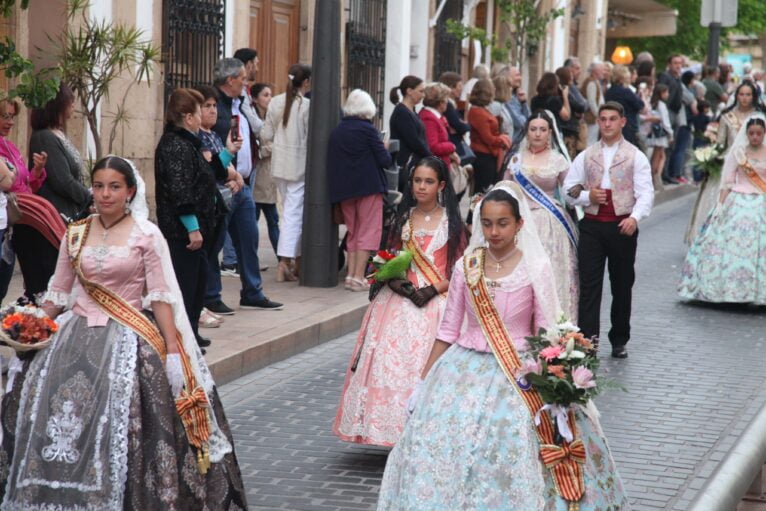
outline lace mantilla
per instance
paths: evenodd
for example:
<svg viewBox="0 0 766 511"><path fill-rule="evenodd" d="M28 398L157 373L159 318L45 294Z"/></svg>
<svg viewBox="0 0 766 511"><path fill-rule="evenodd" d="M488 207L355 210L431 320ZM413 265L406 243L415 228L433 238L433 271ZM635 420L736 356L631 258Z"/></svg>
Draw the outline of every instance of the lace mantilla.
<svg viewBox="0 0 766 511"><path fill-rule="evenodd" d="M163 302L172 305L178 300L175 300L170 292L160 291L150 291L142 300L142 307L147 310L151 310L152 302Z"/></svg>

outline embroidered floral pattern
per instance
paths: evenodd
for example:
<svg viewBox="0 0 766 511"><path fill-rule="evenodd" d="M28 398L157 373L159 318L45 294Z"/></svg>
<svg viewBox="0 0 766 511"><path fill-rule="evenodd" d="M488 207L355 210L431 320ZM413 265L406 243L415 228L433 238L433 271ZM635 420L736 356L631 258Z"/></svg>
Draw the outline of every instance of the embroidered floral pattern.
<svg viewBox="0 0 766 511"><path fill-rule="evenodd" d="M53 442L42 449L42 458L49 462L58 461L72 464L78 462L80 455L79 451L74 447L74 444L81 434L83 429L83 424L81 419L74 414L74 405L72 401L67 400L63 404L61 412L50 417L48 423L46 430L47 434Z"/></svg>

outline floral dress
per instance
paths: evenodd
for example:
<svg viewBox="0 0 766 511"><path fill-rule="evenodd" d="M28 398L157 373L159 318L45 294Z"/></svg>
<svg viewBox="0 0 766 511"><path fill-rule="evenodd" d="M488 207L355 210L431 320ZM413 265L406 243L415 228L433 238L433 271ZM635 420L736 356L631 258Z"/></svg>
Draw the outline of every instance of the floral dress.
<svg viewBox="0 0 766 511"><path fill-rule="evenodd" d="M215 389L210 400L215 426L210 439L211 468L202 475L175 405L162 360L152 346L132 330L109 318L83 289L72 270L65 237L46 299L56 305L72 308L57 318L60 328L49 347L23 363L24 370L14 378L11 391L4 398L2 410L3 443L0 452L2 511L41 510L71 511L92 510L134 510L157 509L183 511L193 509L240 511L247 509L245 493L229 427ZM151 308L151 302L174 302L159 251L168 249L158 228L149 222L136 220L125 243L119 244L96 243L82 247L81 268L86 278L108 288L139 310Z"/></svg>
<svg viewBox="0 0 766 511"><path fill-rule="evenodd" d="M378 503L378 511L403 510L419 511L466 510L520 510L568 511L568 504L558 496L552 478L540 461L539 446L533 419L525 403L508 380L491 352L479 322L470 303L463 264L461 259L455 265L447 305L437 338L453 345L436 362L427 376L420 399L398 443L388 457ZM582 511L613 511L630 509L626 495L593 407L576 411L578 433L586 448L587 458L584 468L585 493L579 504ZM536 295L531 280L536 277L521 263L509 276L488 283L496 307L521 356L527 347L526 338L540 327L546 300Z"/></svg>
<svg viewBox="0 0 766 511"><path fill-rule="evenodd" d="M416 385L430 353L447 299L439 294L420 309L409 299L393 292L388 286L384 286L371 303L365 315L351 358L333 428L334 433L345 441L391 447L397 442L408 419L406 407L408 399ZM448 227L447 215L445 211L436 231L417 230L411 234L424 253L440 271L442 275L446 275ZM408 278L416 288L430 284L413 263L408 272ZM409 224L405 222L403 236L409 235Z"/></svg>

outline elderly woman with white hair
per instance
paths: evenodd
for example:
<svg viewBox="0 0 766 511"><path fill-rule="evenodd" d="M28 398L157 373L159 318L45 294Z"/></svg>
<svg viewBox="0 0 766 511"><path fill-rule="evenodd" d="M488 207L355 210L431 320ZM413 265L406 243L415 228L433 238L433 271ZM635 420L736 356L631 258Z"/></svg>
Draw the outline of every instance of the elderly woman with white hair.
<svg viewBox="0 0 766 511"><path fill-rule="evenodd" d="M357 88L350 93L343 108L344 117L331 134L328 149L329 192L331 203L340 203L348 233L347 243L348 257L348 272L345 282L345 288L351 291L367 291L369 287L364 278L369 253L379 248L382 232L383 197L387 190L384 168L391 166L392 160L378 130L372 122L376 112L375 104L369 94Z"/></svg>

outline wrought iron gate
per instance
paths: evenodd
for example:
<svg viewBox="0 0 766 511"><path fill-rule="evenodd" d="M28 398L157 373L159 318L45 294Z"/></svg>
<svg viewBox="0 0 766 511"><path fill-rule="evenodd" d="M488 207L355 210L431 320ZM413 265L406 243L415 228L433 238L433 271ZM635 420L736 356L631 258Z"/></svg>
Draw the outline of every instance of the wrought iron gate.
<svg viewBox="0 0 766 511"><path fill-rule="evenodd" d="M214 64L223 56L225 27L225 0L164 0L163 9L163 52L165 95L166 100L175 87L192 87L199 84L212 84Z"/></svg>
<svg viewBox="0 0 766 511"><path fill-rule="evenodd" d="M347 93L358 88L368 92L376 104L378 113L375 120L379 128L382 124L382 114L385 97L384 83L385 73L386 18L387 14L386 0L349 0L349 14L346 28L348 57L347 62Z"/></svg>
<svg viewBox="0 0 766 511"><path fill-rule="evenodd" d="M450 19L461 21L463 16L463 0L447 0L436 25L435 38L435 47L433 63L433 79L437 80L440 75L444 72L450 71L461 73L461 41L447 32L446 21Z"/></svg>

